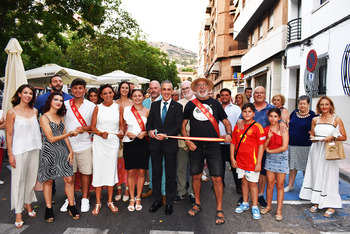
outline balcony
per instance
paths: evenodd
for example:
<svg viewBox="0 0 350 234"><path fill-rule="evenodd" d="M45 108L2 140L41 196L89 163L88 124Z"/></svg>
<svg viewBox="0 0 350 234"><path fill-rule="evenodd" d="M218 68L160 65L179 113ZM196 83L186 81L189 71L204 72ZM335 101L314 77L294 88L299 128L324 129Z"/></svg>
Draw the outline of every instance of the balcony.
<svg viewBox="0 0 350 234"><path fill-rule="evenodd" d="M246 41L247 37L250 33L251 29L259 22L261 21L261 20L268 11L272 9L276 1L272 0L246 0L244 8L240 11L240 15L235 22L234 26L235 30L238 33L234 33L233 39L239 41Z"/></svg>
<svg viewBox="0 0 350 234"><path fill-rule="evenodd" d="M207 5L206 10L206 14L211 14L212 6L213 2L212 1Z"/></svg>
<svg viewBox="0 0 350 234"><path fill-rule="evenodd" d="M287 43L294 42L292 41L300 40L301 38L301 18L297 18L292 20L287 23Z"/></svg>
<svg viewBox="0 0 350 234"><path fill-rule="evenodd" d="M210 20L206 20L204 27L204 30L210 30L210 26L211 26Z"/></svg>

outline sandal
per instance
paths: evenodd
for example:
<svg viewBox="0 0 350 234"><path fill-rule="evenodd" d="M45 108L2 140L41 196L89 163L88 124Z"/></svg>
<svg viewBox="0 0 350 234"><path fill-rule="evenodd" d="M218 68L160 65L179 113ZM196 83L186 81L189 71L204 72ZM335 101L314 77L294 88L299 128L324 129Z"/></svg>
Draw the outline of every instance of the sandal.
<svg viewBox="0 0 350 234"><path fill-rule="evenodd" d="M318 206L314 205L308 210L312 213L316 213L318 210Z"/></svg>
<svg viewBox="0 0 350 234"><path fill-rule="evenodd" d="M137 203L135 207L136 211L138 211L142 210L142 206L140 203L138 206ZM141 204L141 199L142 198L136 198L136 201L140 201Z"/></svg>
<svg viewBox="0 0 350 234"><path fill-rule="evenodd" d="M80 218L80 215L75 206L75 205L72 206L68 205L68 208L67 208L69 212L70 216L74 217L72 218L76 220Z"/></svg>
<svg viewBox="0 0 350 234"><path fill-rule="evenodd" d="M128 207L126 208L131 212L135 210L135 203L132 207L130 204L131 202L135 202L135 199L130 199L130 202Z"/></svg>
<svg viewBox="0 0 350 234"><path fill-rule="evenodd" d="M263 215L268 213L271 209L271 208L267 206L261 210L260 213L263 214Z"/></svg>
<svg viewBox="0 0 350 234"><path fill-rule="evenodd" d="M331 208L327 209L328 210L324 213L324 217L329 218L331 218L335 213L335 209ZM333 211L330 211L331 210Z"/></svg>
<svg viewBox="0 0 350 234"><path fill-rule="evenodd" d="M224 212L221 210L217 210L216 212L216 216L215 220L216 218L215 223L216 225L220 225L225 223L225 220L223 216L218 216L219 212L220 213L224 215Z"/></svg>
<svg viewBox="0 0 350 234"><path fill-rule="evenodd" d="M116 213L120 210L112 203L114 202L107 202L107 205L113 213Z"/></svg>
<svg viewBox="0 0 350 234"><path fill-rule="evenodd" d="M25 205L24 209L27 211L28 216L32 218L36 217L36 213L34 209L33 208L31 212L28 211L28 205Z"/></svg>
<svg viewBox="0 0 350 234"><path fill-rule="evenodd" d="M92 214L94 215L98 215L100 210L102 206L102 204L95 204L95 208L92 210Z"/></svg>
<svg viewBox="0 0 350 234"><path fill-rule="evenodd" d="M277 211L275 217L276 220L278 221L282 221L283 220L283 216L282 211Z"/></svg>
<svg viewBox="0 0 350 234"><path fill-rule="evenodd" d="M54 218L53 207L50 208L46 207L45 214L45 220L50 223L54 221Z"/></svg>
<svg viewBox="0 0 350 234"><path fill-rule="evenodd" d="M24 223L23 221L19 221L21 222L16 222L14 223L15 227L19 229L23 227Z"/></svg>
<svg viewBox="0 0 350 234"><path fill-rule="evenodd" d="M194 203L193 207L188 211L188 215L192 217L196 216L202 209L200 205L195 203ZM193 212L193 214L192 214L189 212ZM194 208L197 207L197 209Z"/></svg>

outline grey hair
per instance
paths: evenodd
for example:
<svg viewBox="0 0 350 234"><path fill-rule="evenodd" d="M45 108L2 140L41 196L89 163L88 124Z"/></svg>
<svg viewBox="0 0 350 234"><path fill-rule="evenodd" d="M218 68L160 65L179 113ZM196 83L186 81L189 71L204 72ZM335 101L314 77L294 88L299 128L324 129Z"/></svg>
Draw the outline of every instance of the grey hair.
<svg viewBox="0 0 350 234"><path fill-rule="evenodd" d="M298 105L300 101L305 100L306 100L308 104L310 104L310 100L309 96L305 95L303 95L299 97L297 101Z"/></svg>
<svg viewBox="0 0 350 234"><path fill-rule="evenodd" d="M163 80L165 81L162 81L161 86L166 83L172 84L171 85L173 90L173 85L171 81L167 80Z"/></svg>
<svg viewBox="0 0 350 234"><path fill-rule="evenodd" d="M157 80L153 80L150 82L150 84L153 83L159 84L158 85L160 88L160 84Z"/></svg>
<svg viewBox="0 0 350 234"><path fill-rule="evenodd" d="M188 84L191 85L191 82L187 80L186 80L182 82L180 86L182 89L182 87L184 84Z"/></svg>

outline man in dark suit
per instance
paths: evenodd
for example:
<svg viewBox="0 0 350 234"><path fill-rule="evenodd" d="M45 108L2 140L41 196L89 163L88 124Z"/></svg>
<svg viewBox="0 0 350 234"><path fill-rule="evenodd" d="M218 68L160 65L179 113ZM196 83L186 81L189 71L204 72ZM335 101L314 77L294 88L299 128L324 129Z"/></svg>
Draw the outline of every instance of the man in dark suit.
<svg viewBox="0 0 350 234"><path fill-rule="evenodd" d="M166 187L167 203L165 211L166 216L172 214L173 210L173 204L176 193L176 157L178 150L178 143L176 139L168 139L167 136L176 136L181 132L182 116L182 105L177 102L172 100L171 96L173 92L173 84L167 80L162 82L161 87L161 94L163 98L162 100L152 103L149 116L147 121L146 128L151 138L150 142L150 146L152 165L152 174L154 203L149 210L152 213L157 211L162 205L161 200L162 196L161 191L162 165L163 155L165 160Z"/></svg>

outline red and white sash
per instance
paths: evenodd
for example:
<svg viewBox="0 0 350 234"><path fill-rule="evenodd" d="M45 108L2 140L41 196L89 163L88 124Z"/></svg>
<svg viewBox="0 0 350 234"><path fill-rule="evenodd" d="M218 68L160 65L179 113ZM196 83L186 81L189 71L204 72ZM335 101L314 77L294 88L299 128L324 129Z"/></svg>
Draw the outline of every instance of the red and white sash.
<svg viewBox="0 0 350 234"><path fill-rule="evenodd" d="M83 127L87 126L87 125L84 119L81 115L76 106L74 102L74 99L70 99L69 102L72 110L75 116L79 122Z"/></svg>
<svg viewBox="0 0 350 234"><path fill-rule="evenodd" d="M214 117L205 107L196 97L195 99L191 100L201 111L208 119L211 123L215 129L219 137L220 137L220 132L218 124L215 118Z"/></svg>
<svg viewBox="0 0 350 234"><path fill-rule="evenodd" d="M141 116L134 106L132 106L131 109L131 111L135 117L141 129L141 131L146 131L145 125L141 117ZM149 141L149 137L148 136L144 137L148 140L146 141Z"/></svg>
<svg viewBox="0 0 350 234"><path fill-rule="evenodd" d="M143 121L140 114L139 113L133 105L131 108L131 110L137 121L141 129L141 131L146 131L146 129Z"/></svg>

